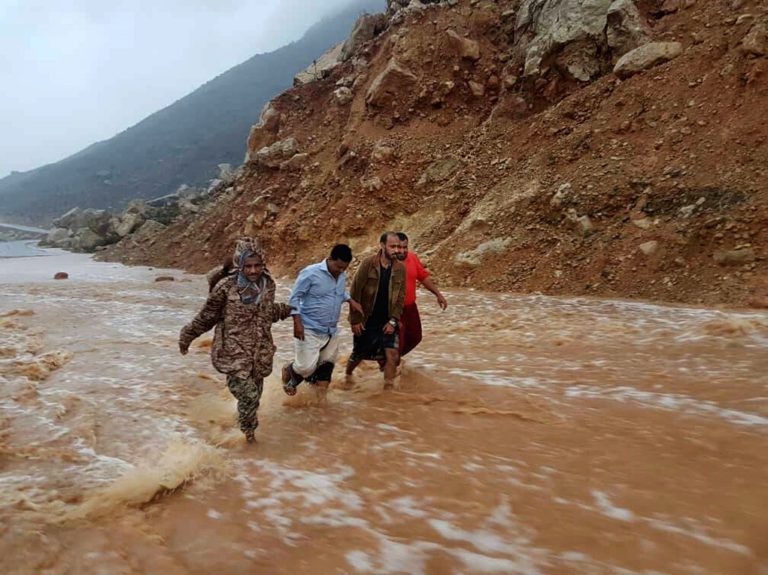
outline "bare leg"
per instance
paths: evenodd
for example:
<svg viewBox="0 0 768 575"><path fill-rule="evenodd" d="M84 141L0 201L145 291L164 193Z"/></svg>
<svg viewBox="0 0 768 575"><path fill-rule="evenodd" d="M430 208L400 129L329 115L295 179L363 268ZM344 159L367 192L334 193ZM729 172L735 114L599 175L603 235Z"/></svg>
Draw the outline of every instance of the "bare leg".
<svg viewBox="0 0 768 575"><path fill-rule="evenodd" d="M394 387L394 382L396 375L396 370L399 363L399 353L397 349L387 348L385 351L386 363L384 369L385 389Z"/></svg>
<svg viewBox="0 0 768 575"><path fill-rule="evenodd" d="M361 360L357 360L357 359L354 360L350 358L347 363L345 373L347 376L351 376L354 370L361 362Z"/></svg>

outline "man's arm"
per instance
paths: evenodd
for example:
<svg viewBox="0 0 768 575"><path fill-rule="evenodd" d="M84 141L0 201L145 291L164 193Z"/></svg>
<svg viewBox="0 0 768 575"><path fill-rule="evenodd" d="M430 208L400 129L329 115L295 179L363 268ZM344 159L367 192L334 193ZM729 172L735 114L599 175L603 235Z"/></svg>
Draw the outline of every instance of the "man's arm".
<svg viewBox="0 0 768 575"><path fill-rule="evenodd" d="M201 335L213 328L218 322L225 307L227 296L227 290L221 287L212 292L208 297L202 309L192 321L181 329L179 337L179 348L181 353L185 356L192 341Z"/></svg>
<svg viewBox="0 0 768 575"><path fill-rule="evenodd" d="M445 310L448 304L446 299L437 287L431 280L430 277L425 277L421 282L422 285L436 296L437 302L441 309Z"/></svg>
<svg viewBox="0 0 768 575"><path fill-rule="evenodd" d="M362 261L353 278L350 290L350 298L356 302L360 302L369 271L369 261L367 259ZM358 311L350 304L349 320L351 325L362 324L364 318L364 314L362 308Z"/></svg>
<svg viewBox="0 0 768 575"><path fill-rule="evenodd" d="M311 287L311 274L309 269L305 268L298 276L291 293L289 304L293 309L291 313L293 320L293 337L303 341L305 336L303 322L300 315L301 304L306 296L309 292Z"/></svg>

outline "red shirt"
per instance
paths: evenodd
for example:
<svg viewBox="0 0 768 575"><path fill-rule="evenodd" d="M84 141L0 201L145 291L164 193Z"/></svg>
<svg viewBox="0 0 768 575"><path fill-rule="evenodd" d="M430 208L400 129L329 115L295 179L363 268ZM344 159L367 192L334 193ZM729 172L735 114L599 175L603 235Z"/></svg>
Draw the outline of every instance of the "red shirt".
<svg viewBox="0 0 768 575"><path fill-rule="evenodd" d="M404 305L411 305L416 303L416 297L417 281L421 282L430 275L418 257L414 252L409 251L404 263L406 267L406 271L405 294Z"/></svg>

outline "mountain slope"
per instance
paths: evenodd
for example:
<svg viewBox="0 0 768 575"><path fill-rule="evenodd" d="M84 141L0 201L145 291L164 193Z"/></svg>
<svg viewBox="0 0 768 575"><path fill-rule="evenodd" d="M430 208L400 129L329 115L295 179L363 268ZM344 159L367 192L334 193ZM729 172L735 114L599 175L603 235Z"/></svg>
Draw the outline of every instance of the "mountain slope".
<svg viewBox="0 0 768 575"><path fill-rule="evenodd" d="M327 78L286 92L272 101L276 125L264 127L264 137L296 142L298 169L277 169L257 160L248 164L233 188L202 214L183 219L156 236L141 241L129 237L104 255L127 262L205 269L227 255L237 234L257 234L267 245L272 271L289 274L324 255L334 242L347 241L359 257L375 248L378 235L385 229L402 229L411 235L413 245L443 283L486 289L768 306L768 102L768 10L757 0L730 3L605 0L589 6L620 7L635 20L620 20L608 35L601 26L554 27L579 20L560 18L554 9L588 18L580 0L458 1L392 14L388 30L360 51L368 65L345 64ZM610 38L633 42L633 29L650 47L673 48L673 59L625 77L611 72L620 56ZM562 47L548 38L567 33L573 38ZM188 259L190 241L196 244L199 258ZM350 85L349 93L340 93L338 83Z"/></svg>
<svg viewBox="0 0 768 575"><path fill-rule="evenodd" d="M118 209L132 198L149 198L169 193L182 184L203 185L217 174L217 163L240 164L243 159L245 142L251 125L257 121L260 110L269 99L292 84L293 76L331 46L345 38L356 18L364 11L378 11L384 8L384 0L357 0L340 13L315 25L300 40L270 53L258 55L220 75L178 101L112 138L95 144L59 162L23 173L15 173L0 180L0 215L3 219L44 223L74 206Z"/></svg>

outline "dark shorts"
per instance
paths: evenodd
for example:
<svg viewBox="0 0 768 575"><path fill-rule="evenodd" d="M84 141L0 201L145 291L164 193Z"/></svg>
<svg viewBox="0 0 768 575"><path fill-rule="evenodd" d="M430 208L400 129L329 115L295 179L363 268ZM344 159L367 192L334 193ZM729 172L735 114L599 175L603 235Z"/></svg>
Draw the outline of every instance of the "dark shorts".
<svg viewBox="0 0 768 575"><path fill-rule="evenodd" d="M353 350L350 359L354 361L383 359L385 355L384 349L399 349L399 335L396 327L394 334L385 334L382 326L377 328L367 328L363 331L362 335L353 337Z"/></svg>

